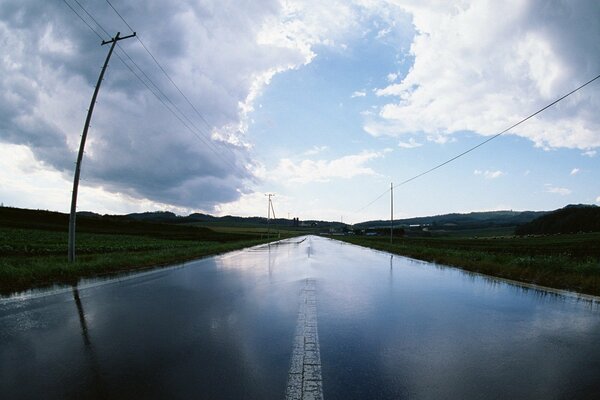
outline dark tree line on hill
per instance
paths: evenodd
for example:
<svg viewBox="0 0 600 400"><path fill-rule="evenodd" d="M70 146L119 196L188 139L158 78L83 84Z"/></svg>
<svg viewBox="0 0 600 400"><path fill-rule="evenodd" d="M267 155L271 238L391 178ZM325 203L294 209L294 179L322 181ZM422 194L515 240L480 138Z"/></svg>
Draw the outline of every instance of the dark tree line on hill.
<svg viewBox="0 0 600 400"><path fill-rule="evenodd" d="M472 229L478 229L500 227L512 227L529 222L540 216L544 215L548 212L528 211L505 211L475 212L464 214L455 213L424 217L419 217L395 220L394 225L415 226L427 226L434 230L442 229L446 231ZM353 225L357 228L362 229L366 228L389 227L390 220L380 220L363 222Z"/></svg>
<svg viewBox="0 0 600 400"><path fill-rule="evenodd" d="M124 216L101 216L97 214L84 212L77 214L77 226L78 232L97 233L117 233L127 235L138 235L166 239L213 241L225 242L226 241L247 239L248 236L226 233L220 233L204 227L169 224L153 221L131 219ZM0 227L7 227L25 229L36 229L52 231L67 231L69 214L42 210L34 210L6 207L0 207Z"/></svg>
<svg viewBox="0 0 600 400"><path fill-rule="evenodd" d="M570 205L552 212L512 211L478 212L463 214L450 214L406 219L394 221L394 236L401 236L411 230L414 225L418 230L426 226L428 231L455 231L496 227L515 227L516 235L592 232L600 232L600 207L593 205ZM217 217L205 214L195 213L188 216L178 216L171 212L162 212L131 213L127 215L101 215L90 212L78 212L78 228L85 232L111 232L116 231L132 234L143 234L160 237L175 237L196 238L210 236L214 238L218 236L212 230L191 225L216 226L248 226L265 227L268 219L261 217L245 217L229 216ZM0 207L0 226L54 230L63 230L67 228L68 214L39 210L31 210L8 207ZM339 222L327 221L301 221L297 218L289 219L279 218L269 220L271 226L284 227L310 227L307 229L340 229L349 230L349 226ZM353 231L357 234L375 233L379 235L389 235L389 221L381 220L355 224Z"/></svg>
<svg viewBox="0 0 600 400"><path fill-rule="evenodd" d="M585 232L600 232L600 207L592 205L570 205L566 207L552 212L538 218L530 222L517 227L515 233L518 235L541 234L563 234Z"/></svg>

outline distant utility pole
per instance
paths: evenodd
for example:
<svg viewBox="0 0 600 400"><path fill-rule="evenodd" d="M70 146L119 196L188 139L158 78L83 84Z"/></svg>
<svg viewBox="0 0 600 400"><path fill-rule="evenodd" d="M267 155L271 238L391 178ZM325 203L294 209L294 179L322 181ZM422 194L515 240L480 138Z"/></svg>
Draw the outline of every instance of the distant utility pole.
<svg viewBox="0 0 600 400"><path fill-rule="evenodd" d="M275 194L267 193L269 194L265 194L265 196L268 196L268 207L267 230L267 234L270 239L270 226L271 210L272 212L274 220L275 218L275 214L271 198L275 196Z"/></svg>
<svg viewBox="0 0 600 400"><path fill-rule="evenodd" d="M391 199L391 217L390 236L390 244L394 243L393 242L393 184L392 182L390 187Z"/></svg>
<svg viewBox="0 0 600 400"><path fill-rule="evenodd" d="M118 32L113 39L106 41L102 41L101 45L112 43L104 64L102 68L94 91L88 111L81 139L76 165L74 177L69 224L68 258L69 262L73 262L75 259L75 241L76 207L78 188L80 176L81 164L83 156L87 134L93 111L101 84L107 67L115 46L118 41L136 36L135 32L132 34L124 37L120 37L120 32Z"/></svg>

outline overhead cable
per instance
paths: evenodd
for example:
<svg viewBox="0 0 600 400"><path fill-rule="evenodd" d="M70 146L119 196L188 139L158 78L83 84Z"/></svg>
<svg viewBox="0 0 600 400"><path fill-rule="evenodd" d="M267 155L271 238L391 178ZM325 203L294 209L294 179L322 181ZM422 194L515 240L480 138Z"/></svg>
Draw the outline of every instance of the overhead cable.
<svg viewBox="0 0 600 400"><path fill-rule="evenodd" d="M406 184L432 172L458 159L495 139L507 132L520 125L549 108L553 106L600 78L600 74L581 85L531 114L498 133L492 136L478 144L459 154L429 169L403 181L393 186L395 188ZM362 211L388 193L393 188L390 188L366 205L357 210L356 212Z"/></svg>

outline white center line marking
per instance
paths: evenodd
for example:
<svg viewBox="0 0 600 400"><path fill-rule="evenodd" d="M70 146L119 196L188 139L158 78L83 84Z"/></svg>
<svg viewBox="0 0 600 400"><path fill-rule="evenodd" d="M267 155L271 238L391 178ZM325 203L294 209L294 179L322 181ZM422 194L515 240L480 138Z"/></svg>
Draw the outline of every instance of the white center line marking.
<svg viewBox="0 0 600 400"><path fill-rule="evenodd" d="M286 392L286 400L307 400L312 399L323 400L320 351L319 345L317 325L317 308L315 280L307 279L303 289L295 336Z"/></svg>

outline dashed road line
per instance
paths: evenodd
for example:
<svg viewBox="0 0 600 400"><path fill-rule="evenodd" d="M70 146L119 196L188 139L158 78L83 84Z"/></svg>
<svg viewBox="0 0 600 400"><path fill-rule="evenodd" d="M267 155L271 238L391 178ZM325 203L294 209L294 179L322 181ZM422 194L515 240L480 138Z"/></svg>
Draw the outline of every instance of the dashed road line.
<svg viewBox="0 0 600 400"><path fill-rule="evenodd" d="M302 297L295 334L290 369L288 375L288 380L286 392L286 400L323 400L321 365L320 353L317 324L317 311L316 288L315 280L311 279L306 279L304 288L302 290Z"/></svg>

